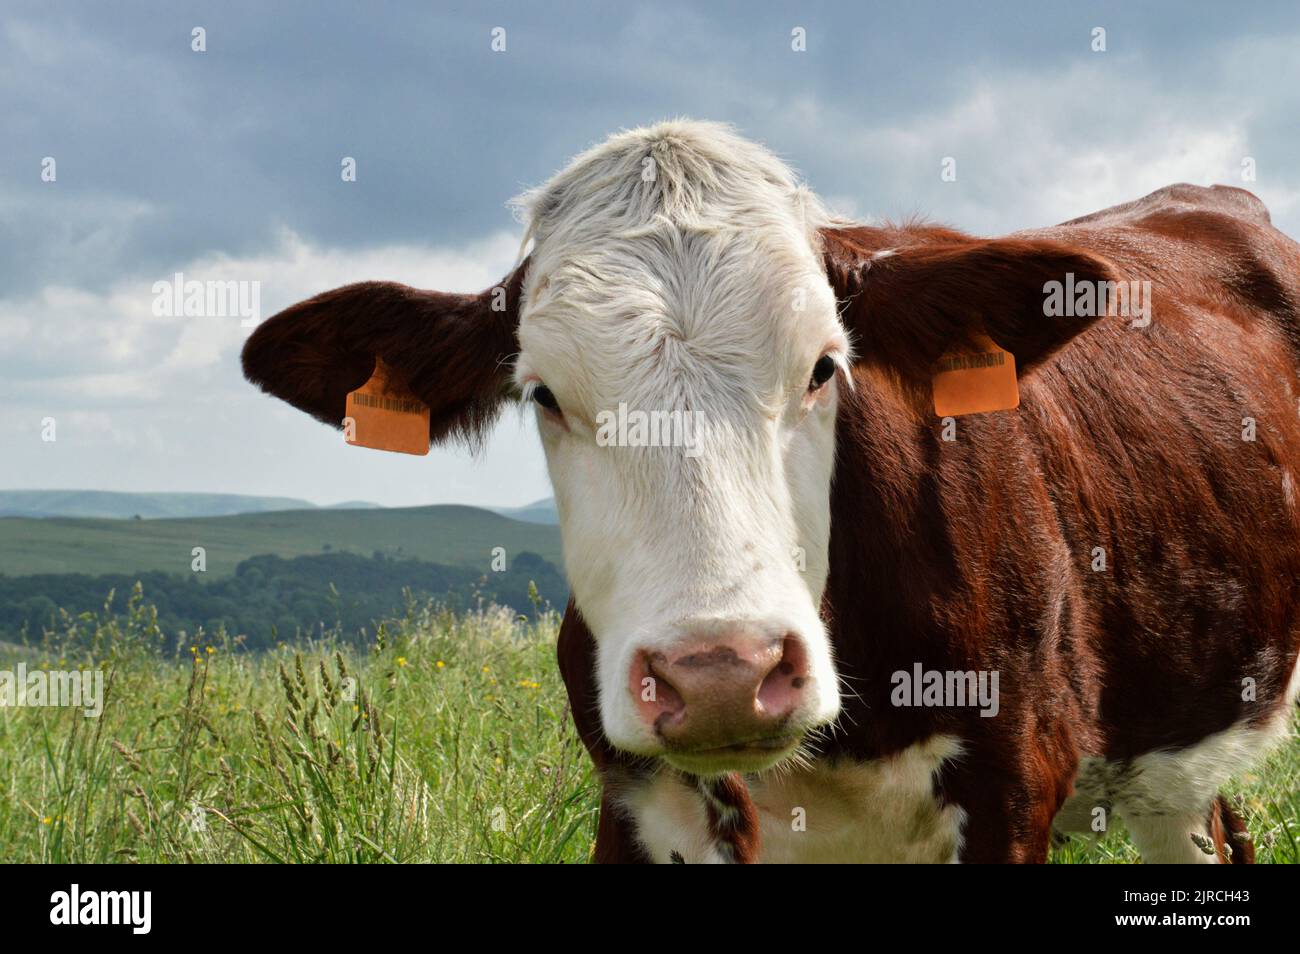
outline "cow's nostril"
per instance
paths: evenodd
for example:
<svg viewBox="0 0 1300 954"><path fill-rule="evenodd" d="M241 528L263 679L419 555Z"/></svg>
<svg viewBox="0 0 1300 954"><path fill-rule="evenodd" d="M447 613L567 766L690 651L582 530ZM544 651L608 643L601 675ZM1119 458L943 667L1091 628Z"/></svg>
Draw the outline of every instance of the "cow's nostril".
<svg viewBox="0 0 1300 954"><path fill-rule="evenodd" d="M801 642L796 638L787 635L782 644L780 661L767 673L758 689L756 697L759 708L766 715L777 717L786 715L797 707L799 694L807 680L807 658Z"/></svg>
<svg viewBox="0 0 1300 954"><path fill-rule="evenodd" d="M686 708L686 701L678 689L661 671L666 662L660 654L652 655L644 652L639 654L633 668L630 688L638 708L647 722L661 729L668 722L680 718Z"/></svg>
<svg viewBox="0 0 1300 954"><path fill-rule="evenodd" d="M686 703L681 694L673 684L656 666L656 662L652 657L648 662L648 669L650 681L643 695L646 701L652 704L659 710L666 713L676 713L685 708Z"/></svg>

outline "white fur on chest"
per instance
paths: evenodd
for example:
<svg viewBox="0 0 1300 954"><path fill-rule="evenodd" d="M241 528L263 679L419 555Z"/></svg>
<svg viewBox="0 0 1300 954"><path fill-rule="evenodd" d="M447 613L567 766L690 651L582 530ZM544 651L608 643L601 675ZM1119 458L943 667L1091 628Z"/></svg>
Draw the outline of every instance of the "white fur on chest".
<svg viewBox="0 0 1300 954"><path fill-rule="evenodd" d="M960 753L960 742L953 736L935 736L888 758L866 762L815 763L811 768L777 771L749 781L751 798L760 816L762 863L917 863L954 861L960 849L964 813L954 805L943 806L934 795L934 776L944 762ZM723 859L710 841L705 805L696 790L673 773L665 772L627 792L621 801L635 822L638 837L655 862L669 862L674 852L688 863L717 863Z"/></svg>

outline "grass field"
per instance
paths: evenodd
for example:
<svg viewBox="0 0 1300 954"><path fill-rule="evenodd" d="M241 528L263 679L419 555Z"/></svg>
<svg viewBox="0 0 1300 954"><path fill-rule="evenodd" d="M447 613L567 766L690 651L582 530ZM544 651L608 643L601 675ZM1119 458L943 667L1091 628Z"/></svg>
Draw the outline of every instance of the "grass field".
<svg viewBox="0 0 1300 954"><path fill-rule="evenodd" d="M230 574L241 560L263 553L289 557L321 553L327 544L335 552L350 552L368 556L376 550L446 565L489 567L494 547L503 547L512 555L527 549L559 566L561 559L558 527L514 520L474 507L444 505L426 507L356 510L303 510L183 519L129 520L85 518L0 518L0 575L21 576L43 573L104 573L158 571L189 574L194 546L205 547L209 578Z"/></svg>
<svg viewBox="0 0 1300 954"><path fill-rule="evenodd" d="M323 643L255 655L232 653L224 639L206 637L181 643L159 631L149 609L137 600L121 617L82 617L39 651L0 646L0 669L14 665L16 657L62 670L97 664L107 673L103 716L90 720L74 709L22 708L0 712L0 853L7 862L579 862L589 859L596 823L597 790L587 757L570 723L553 653L555 616L528 621L495 610L455 617L430 606L413 607L403 619L383 624L368 652ZM1236 788L1263 862L1300 862L1300 739L1294 734L1284 749ZM1055 862L1123 862L1137 859L1121 830L1099 842L1075 839L1054 851Z"/></svg>

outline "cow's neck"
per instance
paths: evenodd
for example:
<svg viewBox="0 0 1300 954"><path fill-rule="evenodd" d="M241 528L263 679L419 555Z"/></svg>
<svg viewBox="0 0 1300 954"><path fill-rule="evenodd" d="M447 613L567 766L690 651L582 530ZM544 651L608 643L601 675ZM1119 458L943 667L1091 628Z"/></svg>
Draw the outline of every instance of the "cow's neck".
<svg viewBox="0 0 1300 954"><path fill-rule="evenodd" d="M890 372L868 366L859 370L857 390L845 397L840 416L836 470L831 501L830 571L824 602L840 676L846 689L839 729L825 746L826 755L846 754L863 760L894 754L949 728L942 710L889 708L888 720L878 714L890 705L891 676L920 662L927 669L962 668L944 632L932 617L935 607L952 601L964 577L954 559L953 528L948 525L943 498L952 489L940 486L939 446L930 431L938 423L921 412L919 395L889 378Z"/></svg>

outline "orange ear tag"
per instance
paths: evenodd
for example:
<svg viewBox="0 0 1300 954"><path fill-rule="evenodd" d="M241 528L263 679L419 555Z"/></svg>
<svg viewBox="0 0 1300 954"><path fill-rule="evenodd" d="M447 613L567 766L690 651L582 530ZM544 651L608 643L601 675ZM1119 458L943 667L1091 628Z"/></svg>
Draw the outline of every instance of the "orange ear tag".
<svg viewBox="0 0 1300 954"><path fill-rule="evenodd" d="M363 386L347 395L345 416L351 419L351 428L345 419L345 439L347 443L376 449L423 456L428 454L430 445L429 438L430 408L404 388L392 385L389 370L377 357L373 374Z"/></svg>
<svg viewBox="0 0 1300 954"><path fill-rule="evenodd" d="M1019 398L1014 356L994 343L988 336L981 334L973 337L973 346L948 350L938 361L933 379L934 408L937 416L946 417L1018 408Z"/></svg>

